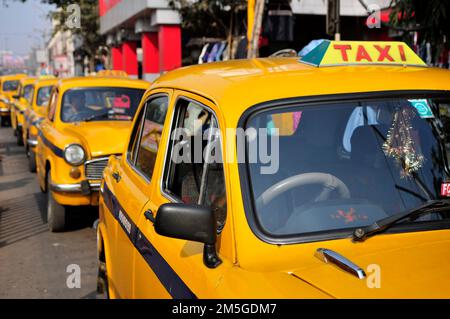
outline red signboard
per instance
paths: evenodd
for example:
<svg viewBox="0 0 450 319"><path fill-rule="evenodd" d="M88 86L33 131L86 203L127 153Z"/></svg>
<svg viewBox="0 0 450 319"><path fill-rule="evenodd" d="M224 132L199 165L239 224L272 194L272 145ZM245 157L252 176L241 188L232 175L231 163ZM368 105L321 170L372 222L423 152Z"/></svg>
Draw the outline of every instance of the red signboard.
<svg viewBox="0 0 450 319"><path fill-rule="evenodd" d="M442 183L441 186L441 196L450 196L450 183Z"/></svg>

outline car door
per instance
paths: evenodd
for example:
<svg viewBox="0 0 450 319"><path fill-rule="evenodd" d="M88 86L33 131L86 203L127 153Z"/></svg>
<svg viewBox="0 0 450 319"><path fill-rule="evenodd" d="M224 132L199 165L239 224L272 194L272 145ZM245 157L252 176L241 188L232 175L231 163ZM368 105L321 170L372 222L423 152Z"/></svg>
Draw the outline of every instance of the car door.
<svg viewBox="0 0 450 319"><path fill-rule="evenodd" d="M114 234L109 234L109 238L113 239L111 253L111 266L108 270L112 288L114 289L117 298L132 298L133 270L133 256L135 229L140 212L149 198L152 182L152 175L159 142L159 135L162 129L168 106L168 102L171 94L170 90L158 90L149 96L137 116L127 150L120 159L112 162L108 171L112 176L105 176L105 182L103 192L114 199L106 199L106 202L115 203L109 205L110 218L116 219Z"/></svg>
<svg viewBox="0 0 450 319"><path fill-rule="evenodd" d="M135 298L194 298L200 296L213 296L220 276L232 264L223 257L223 264L216 269L208 269L203 262L203 244L189 241L165 237L156 234L152 221L159 207L163 204L169 202L180 202L198 204L210 206L215 213L218 221L218 242L225 223L227 212L227 200L221 151L220 135L216 129L211 137L205 128L218 128L217 117L209 106L213 106L210 101L186 92L177 92L173 108L171 108L171 122L166 124L163 138L165 148L160 148L155 173L158 182L153 185L152 195L142 211L139 220L135 255ZM207 136L207 146L216 143L216 152L218 163L206 164L201 158L204 151L205 144L202 140L201 135ZM179 162L175 149L188 142L187 153L191 154L191 160ZM178 140L177 135L181 130L187 134L185 139ZM199 144L192 144L195 136L194 131L200 135ZM200 128L194 125L196 119L201 122ZM200 157L195 157L194 150L200 153ZM223 243L223 249L227 250L227 245Z"/></svg>

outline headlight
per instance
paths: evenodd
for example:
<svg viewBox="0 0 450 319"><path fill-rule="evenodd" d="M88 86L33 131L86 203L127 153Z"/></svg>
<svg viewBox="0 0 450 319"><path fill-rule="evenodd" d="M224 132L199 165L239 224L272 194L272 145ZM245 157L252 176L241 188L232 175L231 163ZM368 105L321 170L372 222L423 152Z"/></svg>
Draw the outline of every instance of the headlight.
<svg viewBox="0 0 450 319"><path fill-rule="evenodd" d="M77 166L81 165L85 160L85 152L83 148L80 145L76 144L72 144L65 148L64 153L64 158L69 165Z"/></svg>

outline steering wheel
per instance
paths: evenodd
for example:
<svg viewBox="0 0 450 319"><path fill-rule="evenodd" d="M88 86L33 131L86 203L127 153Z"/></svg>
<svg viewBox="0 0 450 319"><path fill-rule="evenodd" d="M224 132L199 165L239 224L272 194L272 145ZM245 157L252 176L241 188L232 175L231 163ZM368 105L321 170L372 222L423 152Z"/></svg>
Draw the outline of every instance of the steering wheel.
<svg viewBox="0 0 450 319"><path fill-rule="evenodd" d="M330 196L332 192L336 190L341 198L346 199L350 198L351 194L347 186L338 178L333 175L324 173L314 172L312 173L305 173L289 177L275 184L263 192L256 200L256 205L260 207L268 204L277 197L291 189L307 185L316 184L322 185L322 189L318 195L314 198L313 202L317 202L327 200Z"/></svg>

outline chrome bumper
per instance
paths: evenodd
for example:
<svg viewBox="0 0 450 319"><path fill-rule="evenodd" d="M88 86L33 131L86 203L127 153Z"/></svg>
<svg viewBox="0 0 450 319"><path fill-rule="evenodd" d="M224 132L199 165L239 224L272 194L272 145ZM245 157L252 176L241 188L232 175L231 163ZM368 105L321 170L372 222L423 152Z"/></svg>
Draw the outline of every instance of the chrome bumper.
<svg viewBox="0 0 450 319"><path fill-rule="evenodd" d="M38 145L38 141L36 140L28 139L27 142L28 146L33 147L33 148L37 146Z"/></svg>
<svg viewBox="0 0 450 319"><path fill-rule="evenodd" d="M85 180L80 183L70 184L53 184L53 182L50 186L51 191L58 193L69 193L73 194L76 193L84 195L89 195L93 191L98 191L100 190L101 182L90 182L86 180Z"/></svg>
<svg viewBox="0 0 450 319"><path fill-rule="evenodd" d="M10 113L10 109L8 108L0 108L0 113Z"/></svg>

